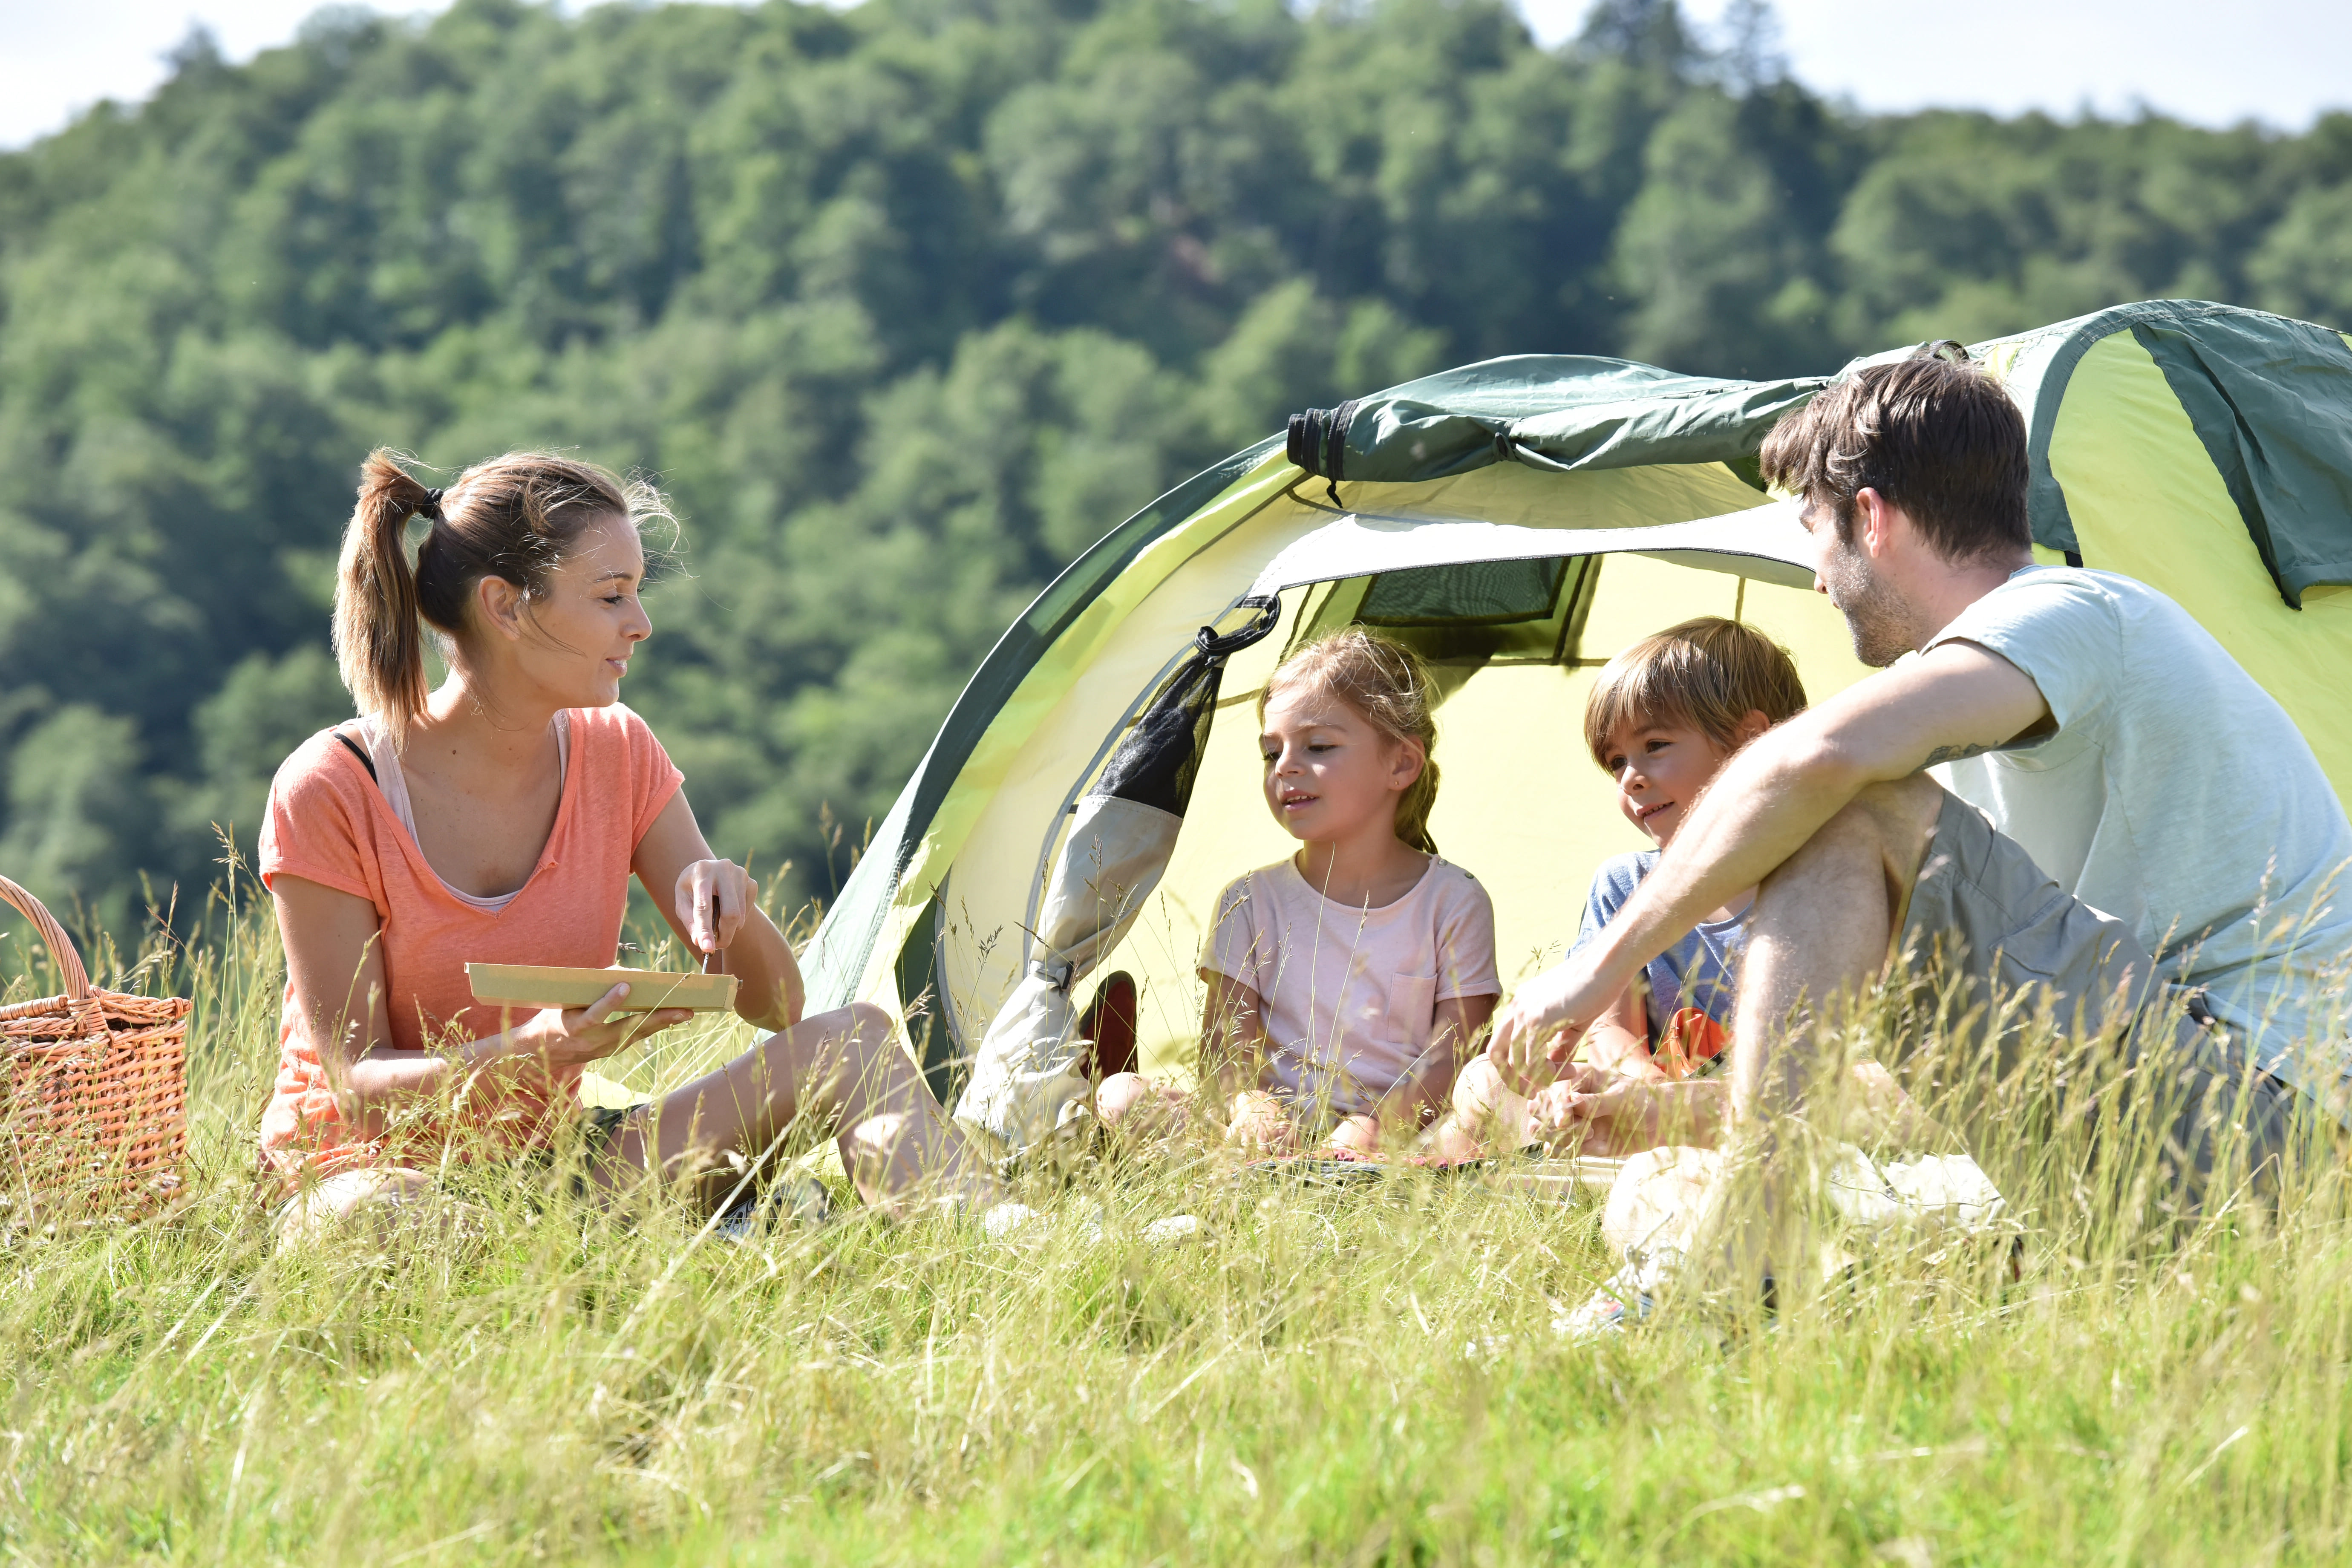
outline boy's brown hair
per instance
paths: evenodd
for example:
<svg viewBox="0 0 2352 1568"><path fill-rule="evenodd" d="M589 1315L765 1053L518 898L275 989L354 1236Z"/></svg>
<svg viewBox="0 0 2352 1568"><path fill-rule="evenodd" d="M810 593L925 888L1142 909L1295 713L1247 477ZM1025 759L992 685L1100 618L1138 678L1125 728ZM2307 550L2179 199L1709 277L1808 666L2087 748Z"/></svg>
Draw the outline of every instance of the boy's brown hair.
<svg viewBox="0 0 2352 1568"><path fill-rule="evenodd" d="M1583 733L1597 764L1609 771L1607 750L1612 734L1628 719L1684 723L1701 731L1720 746L1736 746L1739 723L1752 711L1760 711L1775 725L1806 708L1807 696L1789 651L1750 626L1715 616L1690 619L1644 639L1618 654L1603 668L1587 704Z"/></svg>

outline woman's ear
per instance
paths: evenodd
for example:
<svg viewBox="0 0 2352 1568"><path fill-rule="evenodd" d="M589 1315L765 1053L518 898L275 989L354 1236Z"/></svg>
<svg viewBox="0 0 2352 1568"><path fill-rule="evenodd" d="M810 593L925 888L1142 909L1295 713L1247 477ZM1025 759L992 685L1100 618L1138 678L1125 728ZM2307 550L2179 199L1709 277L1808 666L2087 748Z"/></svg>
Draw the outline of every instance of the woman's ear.
<svg viewBox="0 0 2352 1568"><path fill-rule="evenodd" d="M510 641L519 641L522 634L521 617L522 592L516 584L494 574L485 574L476 584L477 609L484 628Z"/></svg>

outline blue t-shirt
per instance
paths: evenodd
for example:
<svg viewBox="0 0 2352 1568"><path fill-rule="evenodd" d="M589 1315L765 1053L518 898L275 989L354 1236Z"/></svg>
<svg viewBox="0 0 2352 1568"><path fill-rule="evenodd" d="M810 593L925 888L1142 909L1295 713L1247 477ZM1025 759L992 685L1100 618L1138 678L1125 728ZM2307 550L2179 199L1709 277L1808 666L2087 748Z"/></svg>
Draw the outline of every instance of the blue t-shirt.
<svg viewBox="0 0 2352 1568"><path fill-rule="evenodd" d="M1647 994L1644 1009L1648 1043L1654 1052L1664 1026L1684 1006L1697 1007L1727 1030L1732 1026L1735 992L1733 966L1744 944L1744 921L1737 917L1721 921L1703 922L1645 965L1643 974ZM1645 850L1621 855L1604 862L1594 873L1576 946L1579 950L1613 919L1661 858L1660 850Z"/></svg>

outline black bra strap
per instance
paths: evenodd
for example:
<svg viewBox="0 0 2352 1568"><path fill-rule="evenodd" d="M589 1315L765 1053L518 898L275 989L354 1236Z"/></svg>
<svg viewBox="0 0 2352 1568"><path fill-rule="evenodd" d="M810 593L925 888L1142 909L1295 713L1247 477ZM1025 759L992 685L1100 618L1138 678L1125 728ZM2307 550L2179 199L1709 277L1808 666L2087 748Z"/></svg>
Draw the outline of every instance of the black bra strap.
<svg viewBox="0 0 2352 1568"><path fill-rule="evenodd" d="M349 735L338 730L332 732L337 740L356 757L366 770L371 779L381 787L376 767L367 751Z"/></svg>

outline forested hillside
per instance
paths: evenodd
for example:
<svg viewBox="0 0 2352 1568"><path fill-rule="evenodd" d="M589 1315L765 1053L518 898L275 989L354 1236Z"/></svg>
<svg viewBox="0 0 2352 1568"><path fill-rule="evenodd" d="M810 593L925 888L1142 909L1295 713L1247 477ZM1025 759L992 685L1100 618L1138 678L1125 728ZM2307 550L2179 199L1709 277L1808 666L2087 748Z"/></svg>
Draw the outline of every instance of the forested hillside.
<svg viewBox="0 0 2352 1568"><path fill-rule="evenodd" d="M296 45L233 68L194 37L155 100L127 113L103 109L0 166L0 868L121 923L140 911L140 872L187 887L210 876L215 823L249 845L271 770L291 744L349 710L325 647L332 557L360 457L384 442L450 467L520 444L561 446L660 476L686 522L680 568L650 598L658 630L627 690L675 753L721 853L796 862L799 896L826 891L821 807L857 833L885 808L961 682L1003 623L1066 559L1178 478L1277 426L1285 415L1460 361L1523 351L1615 353L1691 371L1763 374L1832 370L1847 353L1933 335L1969 339L2150 295L2197 295L2352 322L2352 115L2296 137L2135 121L1853 117L1781 77L1748 21L1740 45L1693 37L1668 2L1613 0L1575 46L1546 54L1497 0L1380 0L1299 14L1273 0L871 0L855 8L604 5L570 18L512 0L464 0L426 26L322 11Z"/></svg>

